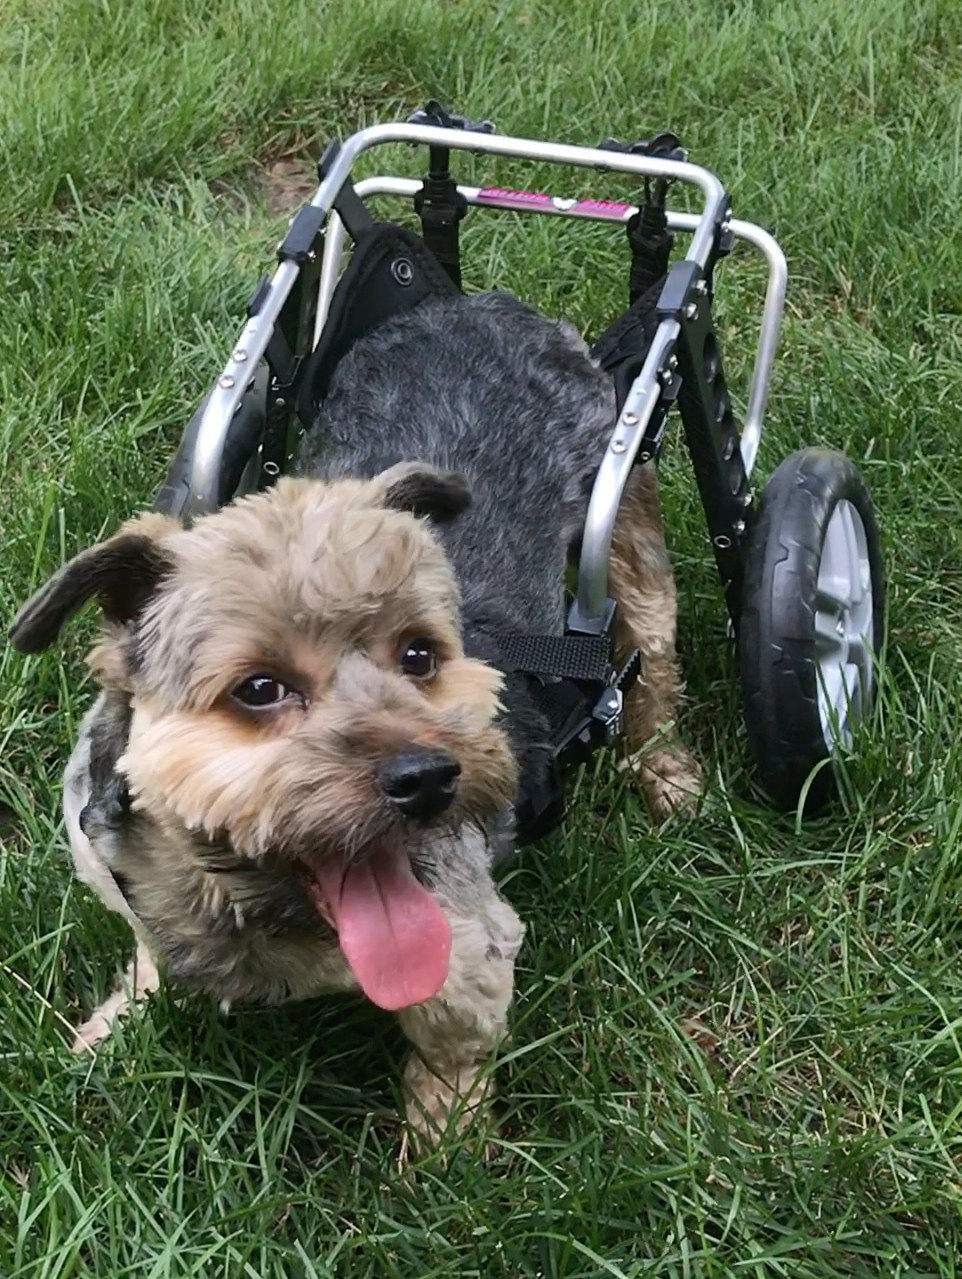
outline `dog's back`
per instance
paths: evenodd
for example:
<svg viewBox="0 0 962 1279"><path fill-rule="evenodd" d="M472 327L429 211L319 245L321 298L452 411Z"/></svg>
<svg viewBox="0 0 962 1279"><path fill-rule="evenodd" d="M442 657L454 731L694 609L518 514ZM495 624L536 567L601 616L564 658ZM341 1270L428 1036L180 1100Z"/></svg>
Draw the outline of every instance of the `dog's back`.
<svg viewBox="0 0 962 1279"><path fill-rule="evenodd" d="M584 345L571 325L549 321L510 295L493 293L466 298L459 296L424 304L357 343L339 365L319 422L307 442L301 467L312 474L371 476L401 461L424 461L464 475L472 497L471 508L442 533L463 593L466 629L483 617L528 633L559 632L563 627L562 584L568 546L581 527L588 496L615 414L610 380L591 363Z"/></svg>

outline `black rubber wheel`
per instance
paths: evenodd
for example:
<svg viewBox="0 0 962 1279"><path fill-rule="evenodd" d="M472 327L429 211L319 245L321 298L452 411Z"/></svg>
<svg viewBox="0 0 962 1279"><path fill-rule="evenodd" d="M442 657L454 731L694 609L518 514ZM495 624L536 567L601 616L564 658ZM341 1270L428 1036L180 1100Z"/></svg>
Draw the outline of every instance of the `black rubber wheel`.
<svg viewBox="0 0 962 1279"><path fill-rule="evenodd" d="M879 534L871 497L861 473L843 453L810 447L790 455L776 469L765 488L747 544L739 649L745 720L759 778L779 808L795 808L812 771L849 741L854 724L867 715L875 685L875 656L882 646L884 626L884 574ZM821 808L836 792L833 766L824 764L813 777L806 799L806 810Z"/></svg>

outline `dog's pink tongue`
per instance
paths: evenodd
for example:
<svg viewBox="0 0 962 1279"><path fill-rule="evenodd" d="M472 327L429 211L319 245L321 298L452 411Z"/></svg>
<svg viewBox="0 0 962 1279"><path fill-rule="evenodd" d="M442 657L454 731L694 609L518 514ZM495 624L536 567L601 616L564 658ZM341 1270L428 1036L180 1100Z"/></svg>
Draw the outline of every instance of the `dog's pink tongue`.
<svg viewBox="0 0 962 1279"><path fill-rule="evenodd" d="M318 907L331 919L337 931L341 948L366 996L380 1007L393 1011L421 1003L437 994L447 978L451 945L450 927L435 897L418 882L405 855L400 850L383 850L344 873L340 867L319 875L316 882L319 893Z"/></svg>

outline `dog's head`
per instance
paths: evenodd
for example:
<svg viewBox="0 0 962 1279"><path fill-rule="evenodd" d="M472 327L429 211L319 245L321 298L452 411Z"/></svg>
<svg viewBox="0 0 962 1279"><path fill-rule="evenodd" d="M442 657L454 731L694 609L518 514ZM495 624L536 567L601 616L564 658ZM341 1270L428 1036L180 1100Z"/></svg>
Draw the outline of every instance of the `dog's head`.
<svg viewBox="0 0 962 1279"><path fill-rule="evenodd" d="M101 684L127 692L132 712L129 743L120 764L134 804L163 826L227 841L240 857L298 867L320 913L337 928L342 948L367 994L387 1008L417 1002L434 994L446 975L449 934L437 903L415 876L419 854L441 827L482 826L512 799L515 769L504 733L496 724L500 675L463 655L455 578L432 524L455 518L470 500L460 478L406 464L370 481L281 480L271 491L241 500L187 528L165 517L146 514L65 566L21 611L10 636L16 647L35 652L52 643L66 619L92 596L100 600L107 632L90 659Z"/></svg>

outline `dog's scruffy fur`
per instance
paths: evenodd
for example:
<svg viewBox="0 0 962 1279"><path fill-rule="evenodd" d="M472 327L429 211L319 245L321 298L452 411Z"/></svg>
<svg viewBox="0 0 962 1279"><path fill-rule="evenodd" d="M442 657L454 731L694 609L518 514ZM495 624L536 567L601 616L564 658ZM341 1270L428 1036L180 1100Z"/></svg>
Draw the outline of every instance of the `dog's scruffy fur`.
<svg viewBox="0 0 962 1279"><path fill-rule="evenodd" d="M491 863L509 841L516 789L543 764L546 726L522 685L495 670L497 633L560 634L563 629L563 578L614 418L613 390L570 327L550 322L506 294L428 302L356 344L339 366L320 420L305 442L300 474L187 526L155 514L133 519L114 538L74 559L24 608L13 629L13 641L28 652L46 648L82 602L96 596L106 617L104 636L89 659L102 693L85 721L65 776L65 814L77 872L135 931L138 952L124 985L77 1031L79 1047L95 1044L129 1002L157 987L159 971L222 1002L295 999L359 987L397 1015L415 1050L405 1071L408 1121L422 1137L466 1123L489 1090L487 1062L504 1033L523 925L492 882ZM619 607L619 643L641 648L645 672L628 705L628 748L655 817L662 818L699 787L698 768L671 732L678 689L674 655L675 601L652 471L638 468L622 506L611 553L610 585ZM400 894L390 925L371 925L372 879L383 899ZM364 909L349 916L345 902L355 888Z"/></svg>

